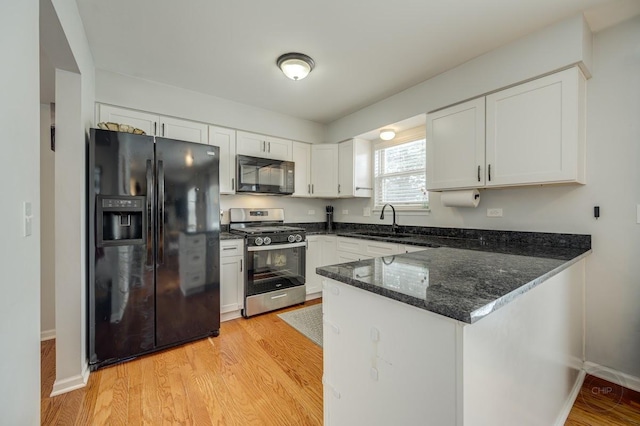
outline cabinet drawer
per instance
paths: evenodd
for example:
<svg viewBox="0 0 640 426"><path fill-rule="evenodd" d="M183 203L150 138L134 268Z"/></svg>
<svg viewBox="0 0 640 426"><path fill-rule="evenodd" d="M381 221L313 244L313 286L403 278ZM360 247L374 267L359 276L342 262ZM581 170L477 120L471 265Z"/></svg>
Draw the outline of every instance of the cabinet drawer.
<svg viewBox="0 0 640 426"><path fill-rule="evenodd" d="M365 244L365 254L375 257L382 256L387 256L401 253L403 252L398 244L387 243L373 242L369 242Z"/></svg>
<svg viewBox="0 0 640 426"><path fill-rule="evenodd" d="M355 253L360 254L364 253L364 247L361 241L356 239L350 238L339 237L337 240L337 249L338 251Z"/></svg>
<svg viewBox="0 0 640 426"><path fill-rule="evenodd" d="M224 240L220 242L221 249L220 254L221 257L240 256L244 256L243 249L244 243L242 239L236 239L234 240Z"/></svg>

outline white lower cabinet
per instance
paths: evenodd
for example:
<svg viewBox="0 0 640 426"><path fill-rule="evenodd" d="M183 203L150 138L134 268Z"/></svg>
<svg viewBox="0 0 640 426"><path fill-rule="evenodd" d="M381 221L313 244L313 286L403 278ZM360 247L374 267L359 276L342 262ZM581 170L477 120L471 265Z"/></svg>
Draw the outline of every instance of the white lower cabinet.
<svg viewBox="0 0 640 426"><path fill-rule="evenodd" d="M324 410L324 425L456 425L456 362L456 323L433 315L414 307L327 279L323 290Z"/></svg>
<svg viewBox="0 0 640 426"><path fill-rule="evenodd" d="M306 255L306 292L308 296L315 295L309 298L321 297L322 289L322 277L315 272L317 267L325 266L333 264L339 263L336 254L336 236L331 236L313 235L307 237L308 248Z"/></svg>
<svg viewBox="0 0 640 426"><path fill-rule="evenodd" d="M223 240L220 244L220 305L221 320L224 321L230 319L241 317L241 311L244 307L244 288L245 284L244 279L245 274L244 267L244 242L240 239L235 239L231 240Z"/></svg>
<svg viewBox="0 0 640 426"><path fill-rule="evenodd" d="M372 240L363 240L355 238L343 237L337 237L337 248L338 263L350 262L379 257L408 253L406 246L393 243L389 243Z"/></svg>

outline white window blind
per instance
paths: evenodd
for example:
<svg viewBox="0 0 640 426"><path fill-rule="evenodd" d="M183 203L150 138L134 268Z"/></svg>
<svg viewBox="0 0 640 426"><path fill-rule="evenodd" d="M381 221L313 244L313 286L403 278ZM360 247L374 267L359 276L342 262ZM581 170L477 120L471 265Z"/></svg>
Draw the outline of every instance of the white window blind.
<svg viewBox="0 0 640 426"><path fill-rule="evenodd" d="M428 194L426 190L426 149L425 138L415 139L399 143L381 143L376 145L374 158L375 194L375 207L380 208L387 203L392 203L395 207L414 208L427 208Z"/></svg>

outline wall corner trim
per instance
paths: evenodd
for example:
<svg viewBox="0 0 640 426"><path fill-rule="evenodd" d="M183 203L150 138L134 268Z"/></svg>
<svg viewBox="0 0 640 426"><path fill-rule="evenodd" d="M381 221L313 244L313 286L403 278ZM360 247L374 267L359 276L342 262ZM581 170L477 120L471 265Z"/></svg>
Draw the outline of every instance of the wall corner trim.
<svg viewBox="0 0 640 426"><path fill-rule="evenodd" d="M562 408L561 412L560 412L554 425L559 426L563 426L567 419L578 396L586 376L586 372L583 368L579 373L569 396Z"/></svg>
<svg viewBox="0 0 640 426"><path fill-rule="evenodd" d="M56 379L54 383L52 391L50 397L57 396L71 391L79 389L86 386L89 376L89 369L88 364L85 364L82 373L71 377L60 380Z"/></svg>

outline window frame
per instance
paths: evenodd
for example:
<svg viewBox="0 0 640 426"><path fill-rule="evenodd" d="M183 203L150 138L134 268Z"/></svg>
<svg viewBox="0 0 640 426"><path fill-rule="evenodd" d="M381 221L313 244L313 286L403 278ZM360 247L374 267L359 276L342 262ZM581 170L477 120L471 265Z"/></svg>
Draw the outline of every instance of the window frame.
<svg viewBox="0 0 640 426"><path fill-rule="evenodd" d="M376 194L378 190L378 179L375 174L376 160L376 151L420 140L425 140L426 145L426 130L425 126L419 126L399 133L393 140L385 141L378 139L372 146L372 157L371 172L373 183L372 206L372 211L377 212L381 211L384 204L377 205ZM430 211L429 204L429 194L427 193L425 201L419 204L403 205L394 205L396 210L420 212ZM424 173L426 182L426 157L425 160L425 166Z"/></svg>

